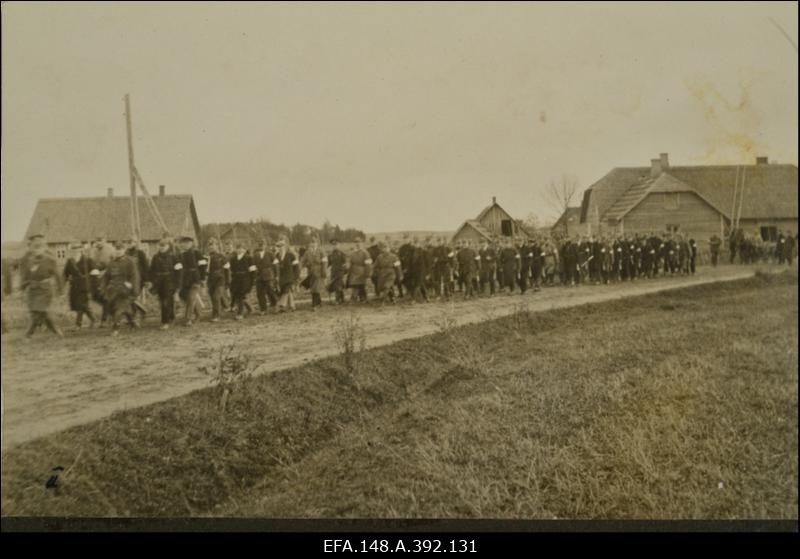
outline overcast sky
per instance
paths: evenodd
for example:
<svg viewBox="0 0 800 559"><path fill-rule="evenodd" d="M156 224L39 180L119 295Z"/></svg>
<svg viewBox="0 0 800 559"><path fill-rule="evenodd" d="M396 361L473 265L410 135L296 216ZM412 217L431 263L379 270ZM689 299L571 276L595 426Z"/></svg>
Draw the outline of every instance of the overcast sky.
<svg viewBox="0 0 800 559"><path fill-rule="evenodd" d="M757 154L796 165L798 149L797 3L553 4L399 3L85 3L2 3L2 240L20 240L39 197L102 196L110 186L120 195L129 190L122 96L131 93L136 164L152 192L165 183L169 193L193 193L201 223L265 217L275 222L320 224L325 220L370 231L456 229L464 219L474 217L494 196L516 217L554 217L543 193L548 181L568 172L585 188L615 166L646 165L661 152L668 152L672 164L751 163Z"/></svg>

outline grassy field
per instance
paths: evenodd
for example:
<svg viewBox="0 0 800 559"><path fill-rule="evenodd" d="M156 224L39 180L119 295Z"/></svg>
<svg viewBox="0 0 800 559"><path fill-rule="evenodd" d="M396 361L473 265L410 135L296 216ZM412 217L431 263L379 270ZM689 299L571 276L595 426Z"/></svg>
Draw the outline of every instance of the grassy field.
<svg viewBox="0 0 800 559"><path fill-rule="evenodd" d="M242 380L235 385L224 412L219 408L221 387L212 387L25 443L3 453L2 515L133 516L389 517L576 518L797 518L798 390L797 273L792 272L533 314L525 310L480 324L452 327L443 314L440 333L350 355L319 360L297 368ZM67 468L58 495L43 489L51 467Z"/></svg>

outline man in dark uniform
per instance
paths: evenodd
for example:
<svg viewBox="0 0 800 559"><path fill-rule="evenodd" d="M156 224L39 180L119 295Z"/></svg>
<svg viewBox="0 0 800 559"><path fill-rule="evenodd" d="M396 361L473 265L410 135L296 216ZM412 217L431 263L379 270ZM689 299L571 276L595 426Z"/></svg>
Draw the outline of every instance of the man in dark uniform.
<svg viewBox="0 0 800 559"><path fill-rule="evenodd" d="M541 290L541 286L544 264L545 254L546 256L543 239L534 238L531 242L530 246L531 260L531 281L533 289L537 292Z"/></svg>
<svg viewBox="0 0 800 559"><path fill-rule="evenodd" d="M257 269L255 282L257 299L261 315L267 314L267 301L269 301L269 306L275 308L277 304L276 284L277 274L277 268L274 253L268 246L266 241L262 240L258 242L256 250L252 256L253 263Z"/></svg>
<svg viewBox="0 0 800 559"><path fill-rule="evenodd" d="M497 252L488 240L484 240L482 247L477 255L480 257L480 293L484 295L488 283L490 297L495 295L496 287L495 280L497 269Z"/></svg>
<svg viewBox="0 0 800 559"><path fill-rule="evenodd" d="M722 243L721 239L715 234L710 237L709 244L711 259L711 263L713 267L717 266L719 257L720 247Z"/></svg>
<svg viewBox="0 0 800 559"><path fill-rule="evenodd" d="M118 335L120 315L124 315L132 329L138 327L132 308L132 302L138 295L139 281L135 263L126 253L126 246L121 242L116 242L114 246L115 256L108 264L103 279L103 287L105 299L108 305L108 312L112 322L112 336Z"/></svg>
<svg viewBox="0 0 800 559"><path fill-rule="evenodd" d="M578 255L578 247L576 239L567 238L562 249L563 260L564 282L565 285L575 286L577 277Z"/></svg>
<svg viewBox="0 0 800 559"><path fill-rule="evenodd" d="M338 247L338 240L331 240L332 250L328 257L328 264L330 267L330 283L327 289L329 293L334 293L336 304L343 304L345 301L344 293L345 285L345 276L347 272L347 256Z"/></svg>
<svg viewBox="0 0 800 559"><path fill-rule="evenodd" d="M91 291L91 272L96 268L90 256L90 248L88 243L84 246L78 243L71 246L72 255L67 261L63 272L64 280L69 283L69 299L70 309L76 313L76 328L82 328L82 319L84 314L90 319L90 328L95 326L95 318L90 306L89 300Z"/></svg>
<svg viewBox="0 0 800 559"><path fill-rule="evenodd" d="M256 278L257 268L242 241L236 243L236 252L234 256L229 262L230 266L231 280L230 288L232 303L236 310L235 320L242 320L245 312L248 316L252 311L252 309L247 301L247 297L252 288L253 283Z"/></svg>
<svg viewBox="0 0 800 559"><path fill-rule="evenodd" d="M577 244L575 245L576 251L577 262L575 278L575 283L582 283L589 280L589 264L591 263L592 253L592 244L586 236L582 236L578 240Z"/></svg>
<svg viewBox="0 0 800 559"><path fill-rule="evenodd" d="M203 305L199 295L207 272L207 261L200 252L194 248L194 239L188 236L181 238L181 251L179 257L182 273L179 295L185 306L185 326L191 326L194 320L199 318L199 305Z"/></svg>
<svg viewBox="0 0 800 559"><path fill-rule="evenodd" d="M207 289L212 305L212 322L219 322L220 320L225 293L230 287L231 282L230 265L228 258L225 254L221 252L219 242L213 237L209 242Z"/></svg>
<svg viewBox="0 0 800 559"><path fill-rule="evenodd" d="M397 284L398 292L400 298L404 297L404 292L403 288L405 287L407 292L412 293L413 291L413 279L409 273L414 250L414 246L409 240L409 235L405 234L403 238L404 242L398 249L396 253L401 263L401 269L404 280Z"/></svg>
<svg viewBox="0 0 800 559"><path fill-rule="evenodd" d="M790 235L792 234L788 234L783 237L782 242L779 246L783 257L782 259L790 266L792 265L796 245L795 242L795 238Z"/></svg>
<svg viewBox="0 0 800 559"><path fill-rule="evenodd" d="M453 274L454 268L455 252L447 243L445 237L441 237L436 252L434 267L435 273L435 284L440 287L442 296L449 300L453 292Z"/></svg>
<svg viewBox="0 0 800 559"><path fill-rule="evenodd" d="M504 246L499 254L499 264L502 271L502 287L508 289L508 294L512 296L517 280L517 276L519 272L519 266L520 258L519 254L513 245L511 240L506 238L504 242Z"/></svg>
<svg viewBox="0 0 800 559"><path fill-rule="evenodd" d="M276 258L278 261L278 280L280 291L280 297L278 307L280 312L295 311L295 306L294 295L300 275L300 263L299 258L296 253L292 250L288 243L288 238L282 236L278 241L277 245Z"/></svg>
<svg viewBox="0 0 800 559"><path fill-rule="evenodd" d="M459 273L464 283L464 294L465 298L472 298L474 295L474 288L479 262L479 257L476 251L471 248L469 241L464 241L463 246L458 252L457 257Z"/></svg>
<svg viewBox="0 0 800 559"><path fill-rule="evenodd" d="M614 257L613 244L609 238L602 238L600 244L601 274L602 284L609 284L613 274L613 269Z"/></svg>
<svg viewBox="0 0 800 559"><path fill-rule="evenodd" d="M694 239L690 237L689 242L689 270L692 275L694 275L696 271L697 246L697 245Z"/></svg>
<svg viewBox="0 0 800 559"><path fill-rule="evenodd" d="M406 284L412 304L421 299L428 303L426 285L426 278L428 274L427 265L428 264L424 248L420 246L418 238L414 237L411 247L407 254L407 260L404 267L404 272L407 283ZM403 257L401 256L401 263L403 263Z"/></svg>
<svg viewBox="0 0 800 559"><path fill-rule="evenodd" d="M175 321L175 300L178 288L182 283L182 266L178 257L175 253L169 238L162 238L159 242L158 252L153 256L149 267L151 287L151 292L158 297L160 307L161 329L166 330Z"/></svg>
<svg viewBox="0 0 800 559"><path fill-rule="evenodd" d="M136 287L140 297L144 296L149 280L149 265L147 256L144 251L140 248L138 240L133 237L126 242L126 255L131 258L136 267L138 284ZM135 317L138 313L143 319L147 312L142 301L135 299L132 302L132 312Z"/></svg>
<svg viewBox="0 0 800 559"><path fill-rule="evenodd" d="M369 259L372 261L370 268L371 274L370 278L377 293L377 281L378 281L376 268L375 268L374 264L381 253L380 245L376 242L374 237L370 238L371 245L366 249L369 255Z"/></svg>
<svg viewBox="0 0 800 559"><path fill-rule="evenodd" d="M604 253L602 240L599 238L590 238L591 246L591 255L592 257L589 266L590 277L591 281L597 285L601 284L602 273L602 269Z"/></svg>
<svg viewBox="0 0 800 559"><path fill-rule="evenodd" d="M527 291L530 272L532 252L531 247L529 247L526 239L522 238L517 238L517 248L519 259L518 283L523 296Z"/></svg>

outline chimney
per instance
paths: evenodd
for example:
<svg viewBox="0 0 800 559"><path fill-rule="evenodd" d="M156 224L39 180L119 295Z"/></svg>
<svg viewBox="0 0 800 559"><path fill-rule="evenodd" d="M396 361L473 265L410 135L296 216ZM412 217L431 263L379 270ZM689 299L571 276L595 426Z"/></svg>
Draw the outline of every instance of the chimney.
<svg viewBox="0 0 800 559"><path fill-rule="evenodd" d="M756 158L756 165L767 165L768 163L768 157L764 156L759 156L757 157Z"/></svg>
<svg viewBox="0 0 800 559"><path fill-rule="evenodd" d="M651 172L650 174L651 178L655 178L659 176L662 172L662 159L651 159Z"/></svg>
<svg viewBox="0 0 800 559"><path fill-rule="evenodd" d="M496 198L494 195L492 198L492 203L493 205L496 204Z"/></svg>
<svg viewBox="0 0 800 559"><path fill-rule="evenodd" d="M661 169L665 171L670 168L669 167L668 153L660 153L660 159Z"/></svg>
<svg viewBox="0 0 800 559"><path fill-rule="evenodd" d="M165 195L165 191L166 187L165 185L159 185L159 196L162 197Z"/></svg>
<svg viewBox="0 0 800 559"><path fill-rule="evenodd" d="M108 188L107 191L107 197L109 198L113 198L114 194L113 188Z"/></svg>

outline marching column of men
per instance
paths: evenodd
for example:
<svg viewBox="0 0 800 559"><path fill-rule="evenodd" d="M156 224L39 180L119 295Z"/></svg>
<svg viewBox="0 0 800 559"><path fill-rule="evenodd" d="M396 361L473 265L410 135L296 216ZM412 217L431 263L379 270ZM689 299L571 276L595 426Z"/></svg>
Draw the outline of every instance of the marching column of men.
<svg viewBox="0 0 800 559"><path fill-rule="evenodd" d="M367 285L373 285L376 300L383 304L405 298L413 303L452 299L458 291L466 298L541 291L541 286L593 284L597 285L696 273L698 252L696 240L679 233L561 237L539 235L532 238L483 238L475 241L463 240L452 244L445 238L404 238L402 245L374 242L366 248L363 239L357 239L349 251L342 250L334 239L330 253L322 249L318 238L313 238L307 248L296 253L284 236L273 246L262 240L251 253L244 242L222 244L211 238L205 254L195 247L193 238L161 239L157 251L149 261L136 239L110 243L99 237L93 247L88 243L70 245L70 257L61 272L54 258L47 253L42 234L30 237L30 249L20 262L21 278L31 316L28 337L42 326L61 336L49 312L54 296L69 283L68 300L78 329L86 317L91 328L98 322L89 301L101 305L100 327L109 322L114 336L118 334L122 320L135 329L146 313L145 296L148 292L159 300L161 329L167 329L176 321L176 303L182 304L184 324L191 327L205 307L201 293L205 290L211 303L211 322L219 322L227 309L240 321L254 312L248 300L253 288L260 313L295 311L295 293L301 285L311 294L311 310L319 310L326 290L336 304L368 302ZM773 246L742 233L734 233L735 251L743 263L752 263L767 254L780 264L793 262L797 238L779 231ZM711 266L718 264L722 240L715 234L708 240Z"/></svg>

